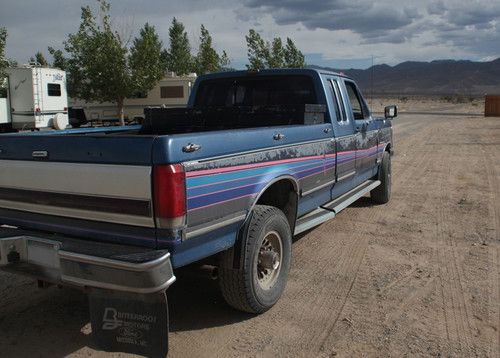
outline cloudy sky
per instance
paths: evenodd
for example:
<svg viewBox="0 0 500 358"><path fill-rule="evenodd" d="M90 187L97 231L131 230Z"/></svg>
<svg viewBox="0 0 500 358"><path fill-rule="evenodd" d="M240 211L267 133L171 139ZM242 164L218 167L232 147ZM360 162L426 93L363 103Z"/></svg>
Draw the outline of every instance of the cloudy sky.
<svg viewBox="0 0 500 358"><path fill-rule="evenodd" d="M373 57L375 64L385 63L393 65L406 60L428 61L436 59L466 59L484 61L500 57L500 0L386 0L382 1L364 0L318 0L314 1L298 0L213 0L209 1L191 0L111 0L114 26L123 33L134 36L146 21L155 26L165 45L168 45L168 28L174 15L185 24L193 49L198 46L199 26L203 23L211 33L219 50L225 49L231 58L233 67L243 68L246 62L246 45L244 36L250 28L256 29L264 38L269 39L276 36L291 37L306 56L307 63L342 68L365 68L370 66ZM79 27L81 6L88 5L95 8L97 2L90 0L0 0L0 25L8 29L7 56L24 64L38 49L46 53L47 46L61 47L68 34L76 32Z"/></svg>

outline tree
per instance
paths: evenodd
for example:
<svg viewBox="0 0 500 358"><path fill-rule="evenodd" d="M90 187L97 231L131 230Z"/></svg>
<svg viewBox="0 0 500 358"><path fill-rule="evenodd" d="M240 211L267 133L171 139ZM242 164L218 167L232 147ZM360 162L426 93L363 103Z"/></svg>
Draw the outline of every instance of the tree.
<svg viewBox="0 0 500 358"><path fill-rule="evenodd" d="M278 37L273 39L270 49L269 53L269 57L267 60L267 66L270 68L283 68L285 64L284 63L284 57L285 53L282 42L281 38Z"/></svg>
<svg viewBox="0 0 500 358"><path fill-rule="evenodd" d="M35 54L35 57L31 57L30 59L30 63L34 63L41 66L47 66L49 65L43 54L39 51Z"/></svg>
<svg viewBox="0 0 500 358"><path fill-rule="evenodd" d="M7 92L4 82L5 78L6 75L5 70L9 65L9 63L5 56L5 50L7 35L7 30L4 28L0 28L0 97L5 97Z"/></svg>
<svg viewBox="0 0 500 358"><path fill-rule="evenodd" d="M305 58L302 52L296 47L294 43L291 39L287 37L287 42L286 46L284 50L284 58L286 67L291 68L301 68L305 67Z"/></svg>
<svg viewBox="0 0 500 358"><path fill-rule="evenodd" d="M202 23L201 27L200 44L198 52L196 58L196 74L202 74L220 71L230 65L230 61L226 53L224 50L220 56L213 47L212 44L212 37Z"/></svg>
<svg viewBox="0 0 500 358"><path fill-rule="evenodd" d="M267 61L269 57L269 49L268 45L260 35L253 29L249 29L249 35L245 36L247 44L247 53L250 64L246 68L253 70L267 68Z"/></svg>
<svg viewBox="0 0 500 358"><path fill-rule="evenodd" d="M58 49L57 50L52 47L48 46L48 51L53 58L52 67L58 68L62 70L66 70L68 66L68 61L64 56L62 50Z"/></svg>
<svg viewBox="0 0 500 358"><path fill-rule="evenodd" d="M146 23L141 30L138 38L134 39L130 54L130 58L129 62L133 89L134 93L146 93L151 90L158 81L163 77L165 65L162 55L162 44L154 27Z"/></svg>
<svg viewBox="0 0 500 358"><path fill-rule="evenodd" d="M231 63L231 62L225 50L223 50L222 55L221 53L219 64L220 62L220 71L227 71L234 70L229 67Z"/></svg>
<svg viewBox="0 0 500 358"><path fill-rule="evenodd" d="M194 62L189 41L183 24L174 17L171 25L169 31L170 46L168 50L164 52L163 56L165 60L167 70L175 72L178 75L184 75L193 72Z"/></svg>
<svg viewBox="0 0 500 358"><path fill-rule="evenodd" d="M304 55L297 48L291 39L287 37L287 43L285 47L283 47L283 43L281 38L277 37L272 40L272 42L266 41L253 29L250 29L246 39L248 51L247 51L249 62L248 69L281 68L285 67L292 68L301 68L305 66Z"/></svg>
<svg viewBox="0 0 500 358"><path fill-rule="evenodd" d="M129 56L129 51L118 33L112 29L109 12L111 6L104 0L98 0L100 7L100 12L99 16L94 15L89 6L82 7L82 11L80 28L76 34L70 34L64 44L65 50L69 56L66 60L57 50L52 49L51 53L54 57L68 72L68 88L73 96L87 101L110 102L116 102L120 124L124 125L124 118L123 109L124 99L131 96L135 93L152 88L160 78L159 74L163 68L160 57L161 45L153 27L147 24L141 31L139 39L135 40ZM141 63L148 56L147 62Z"/></svg>

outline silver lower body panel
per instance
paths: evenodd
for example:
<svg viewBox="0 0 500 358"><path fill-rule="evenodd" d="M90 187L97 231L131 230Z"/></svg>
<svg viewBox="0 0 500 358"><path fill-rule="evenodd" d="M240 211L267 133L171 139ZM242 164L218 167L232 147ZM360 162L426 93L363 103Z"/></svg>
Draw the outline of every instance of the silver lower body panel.
<svg viewBox="0 0 500 358"><path fill-rule="evenodd" d="M105 244L86 240L57 236L53 236L13 229L0 228L0 270L27 275L37 279L47 281L52 283L87 288L98 288L135 293L144 294L164 291L176 280L170 260L170 253L165 250L154 250L114 244Z"/></svg>

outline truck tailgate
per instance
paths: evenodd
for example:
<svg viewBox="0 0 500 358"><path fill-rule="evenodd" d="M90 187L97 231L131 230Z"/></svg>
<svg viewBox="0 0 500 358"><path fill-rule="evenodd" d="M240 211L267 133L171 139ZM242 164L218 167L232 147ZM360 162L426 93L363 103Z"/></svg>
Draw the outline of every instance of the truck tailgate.
<svg viewBox="0 0 500 358"><path fill-rule="evenodd" d="M148 246L155 246L155 225L153 217L151 185L151 150L154 137L117 135L109 136L105 135L13 136L0 136L0 224L8 224L30 229L37 229L106 241L115 241Z"/></svg>

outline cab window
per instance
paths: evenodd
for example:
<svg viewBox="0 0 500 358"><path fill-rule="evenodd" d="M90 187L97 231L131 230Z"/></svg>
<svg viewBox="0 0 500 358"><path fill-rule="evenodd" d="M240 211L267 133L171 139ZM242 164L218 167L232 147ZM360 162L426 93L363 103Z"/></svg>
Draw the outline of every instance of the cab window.
<svg viewBox="0 0 500 358"><path fill-rule="evenodd" d="M369 119L370 117L369 111L367 106L361 95L353 82L345 81L345 85L347 90L349 101L351 105L354 120L358 120Z"/></svg>

